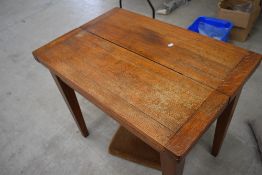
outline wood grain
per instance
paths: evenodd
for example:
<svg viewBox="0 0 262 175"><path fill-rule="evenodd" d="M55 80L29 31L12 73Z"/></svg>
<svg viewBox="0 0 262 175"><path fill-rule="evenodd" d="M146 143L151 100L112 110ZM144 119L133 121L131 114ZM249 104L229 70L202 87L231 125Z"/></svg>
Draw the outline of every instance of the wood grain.
<svg viewBox="0 0 262 175"><path fill-rule="evenodd" d="M221 84L219 86L216 90L225 94L233 99L241 89L244 84L256 69L260 63L262 56L256 53L250 52L250 54L249 55L244 57L236 67L235 69L231 71Z"/></svg>
<svg viewBox="0 0 262 175"><path fill-rule="evenodd" d="M64 35L33 52L34 57L70 87L74 89L100 108L117 121L130 132L160 152L167 151L175 157L182 160L187 153L212 123L230 103L259 64L261 60L261 55L249 51L226 43L214 40L172 25L155 20L124 10L116 8L86 24ZM167 43L173 43L174 47L168 48Z"/></svg>
<svg viewBox="0 0 262 175"><path fill-rule="evenodd" d="M157 21L153 22L150 18L143 16L124 10L116 8L109 13L81 27L81 28L109 41L151 60L193 79L213 88L217 88L220 84L235 67L241 61L242 57L249 55L248 51L234 46L205 37L198 35L200 34L193 33L181 28ZM168 43L172 43L175 45L171 48L167 47Z"/></svg>
<svg viewBox="0 0 262 175"><path fill-rule="evenodd" d="M91 89L85 87L94 81L97 86L94 90L101 88L107 93L116 97L118 101L125 100L127 104L131 105L135 110L141 112L159 126L156 129L160 130L162 127L166 135L159 135L163 132L149 133L145 135L154 135L154 139L158 139L161 145L165 145L168 139L174 133L178 130L199 107L206 98L211 94L213 90L198 83L171 70L161 66L140 56L126 50L87 32L81 31L74 35L64 41L58 42L48 49L43 51L39 50L37 54L41 56L40 62L43 62L47 67L51 67L65 77L67 81L78 81L77 87L84 91ZM147 128L149 123L141 123L142 129ZM85 43L83 41L93 41ZM110 100L106 103L112 103ZM131 124L133 121L129 121Z"/></svg>
<svg viewBox="0 0 262 175"><path fill-rule="evenodd" d="M175 155L176 155L178 159L183 158L193 146L202 135L209 127L217 117L221 114L228 103L228 97L215 91L203 102L203 103L197 111L183 126L170 140L165 147L171 152Z"/></svg>

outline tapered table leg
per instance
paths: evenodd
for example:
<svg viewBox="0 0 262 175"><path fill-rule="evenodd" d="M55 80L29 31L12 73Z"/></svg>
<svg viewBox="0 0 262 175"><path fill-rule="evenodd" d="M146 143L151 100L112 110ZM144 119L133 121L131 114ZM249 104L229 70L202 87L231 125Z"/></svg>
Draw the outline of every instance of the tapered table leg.
<svg viewBox="0 0 262 175"><path fill-rule="evenodd" d="M216 128L214 137L212 150L211 154L215 156L217 156L220 150L222 145L230 123L236 107L241 91L240 91L230 103L226 108L222 114L221 114L217 120Z"/></svg>
<svg viewBox="0 0 262 175"><path fill-rule="evenodd" d="M178 160L173 154L168 151L162 151L164 152L160 152L160 159L161 163L162 175L182 175L183 173L184 166L185 160L184 158Z"/></svg>
<svg viewBox="0 0 262 175"><path fill-rule="evenodd" d="M51 72L52 75L59 89L59 90L63 97L74 119L81 133L84 137L87 137L89 133L88 132L80 107L75 94L74 90L65 83L57 76Z"/></svg>

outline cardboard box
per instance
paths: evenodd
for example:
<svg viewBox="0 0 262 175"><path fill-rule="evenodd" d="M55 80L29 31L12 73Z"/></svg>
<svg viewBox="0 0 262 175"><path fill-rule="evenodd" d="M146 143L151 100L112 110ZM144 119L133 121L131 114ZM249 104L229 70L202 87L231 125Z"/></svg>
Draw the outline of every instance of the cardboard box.
<svg viewBox="0 0 262 175"><path fill-rule="evenodd" d="M218 17L222 19L225 19L230 21L235 25L233 26L244 28L249 28L252 22L252 19L257 8L260 7L260 0L252 0L253 2L252 8L250 12L241 12L243 11L232 10L228 9L231 3L232 4L238 4L241 2L246 2L249 0L221 0L218 4Z"/></svg>
<svg viewBox="0 0 262 175"><path fill-rule="evenodd" d="M257 19L260 14L261 10L262 9L258 6L255 11L251 14L251 17L249 25L248 24L247 28L234 27L231 31L230 36L231 39L234 40L238 41L243 42L248 38L248 36L250 33Z"/></svg>

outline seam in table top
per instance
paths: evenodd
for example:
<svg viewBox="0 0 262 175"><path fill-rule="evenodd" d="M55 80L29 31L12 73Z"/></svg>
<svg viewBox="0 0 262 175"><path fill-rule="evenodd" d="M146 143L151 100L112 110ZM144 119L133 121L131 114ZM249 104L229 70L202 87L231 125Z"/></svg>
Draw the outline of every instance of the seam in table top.
<svg viewBox="0 0 262 175"><path fill-rule="evenodd" d="M146 59L157 64L166 68L183 76L184 76L189 79L202 85L220 93L228 97L230 97L224 93L217 90L217 88L214 88L201 82L194 79L188 76L184 75L184 74L166 66L159 63L144 56L127 48L113 42L92 32L86 30L82 30L84 31L98 37L111 43L117 46L129 51ZM157 122L166 128L173 132L173 136L177 133L182 129L183 125L189 122L199 110L201 106L205 103L209 96L212 95L212 92L211 92L204 101L200 104L198 108L194 110L194 111L187 119L184 123L184 124L180 126L174 133L174 131L170 129L166 126L162 124L158 121L154 119L149 116L149 117ZM227 74L228 75L239 65L242 60ZM127 103L131 105L148 116L148 115L139 109L135 106L129 103ZM111 92L111 91L107 89L107 90ZM249 56L250 54L246 55ZM119 98L123 99L120 97L119 97Z"/></svg>
<svg viewBox="0 0 262 175"><path fill-rule="evenodd" d="M91 34L96 36L113 44L124 49L129 51L146 59L157 64L166 68L183 76L189 79L202 85L220 93L228 97L231 97L224 93L219 91L218 92L217 88L214 88L206 84L196 80L190 77L183 74L184 73L179 72L174 69L168 67L159 63L144 56L138 53L116 43L102 37L92 32L86 30L82 30L84 31ZM132 104L131 104L121 97L111 91L107 88L106 89L106 90L117 96L120 99L125 101L131 106L138 110L145 115L167 129L173 133L171 137L167 140L170 140L176 133L180 131L183 126L185 124L192 119L192 118L199 110L199 109L207 99L212 93L208 95L206 99L201 103L197 109L196 108L192 115L188 117L184 124L179 127L177 130L178 131L174 131L169 128L158 121L151 117L143 111ZM230 72L229 71L227 75L230 75L234 70L242 61L242 60L235 66ZM253 53L249 53L249 54L243 57L242 59L251 55ZM94 81L92 81L96 84L100 87L102 87ZM69 81L77 86L78 87L76 84L69 80ZM67 81L68 81L68 80L66 77ZM163 146L165 146L164 144Z"/></svg>
<svg viewBox="0 0 262 175"><path fill-rule="evenodd" d="M94 33L86 30L82 30L84 31L91 34L96 36L113 44L118 46L119 47L124 48L124 49L129 51L146 59L157 64L166 68L181 75L183 75L183 76L188 78L194 81L207 87L211 89L216 90L216 88L214 88L206 84L201 82L201 81L196 80L188 76L187 76L180 72L176 71L176 70L162 64L158 63L158 62L146 57L143 55L129 49L114 42L109 40Z"/></svg>
<svg viewBox="0 0 262 175"><path fill-rule="evenodd" d="M164 67L181 75L185 77L202 85L214 90L227 96L230 97L230 96L221 91L220 91L217 89L226 79L235 69L243 60L245 58L253 54L251 52L243 57L242 58L227 74L226 78L223 79L220 85L215 88L208 85L207 84L192 78L174 69L170 68L169 67L159 63L158 62L146 57L143 55L131 50L126 47L120 45L103 37L92 32L87 30L85 30L81 29L84 31L91 34L96 36L113 44L118 46L119 47L124 48L124 49L129 51L146 59L159 65Z"/></svg>
<svg viewBox="0 0 262 175"><path fill-rule="evenodd" d="M110 93L115 95L118 98L124 101L129 105L136 109L152 120L153 120L158 123L162 126L168 130L172 133L174 133L169 137L171 138L177 131L176 132L172 130L158 121L151 117L143 111L127 101L115 93L114 93L110 90L108 88L105 87L101 89L106 89L106 91L110 92ZM58 73L59 76L68 81L76 87L77 87L78 90L83 91L82 88L72 81L64 76L53 69L51 68L54 72ZM96 82L97 81L91 80L89 81L91 81L99 87L101 88L101 85ZM81 74L81 73L82 72L78 71L77 72ZM86 77L83 73L82 75L85 77ZM90 95L88 96L92 96L88 93L85 93ZM121 117L123 119L126 121L127 121L127 120ZM178 129L179 130L181 127L178 128ZM83 93L78 92L81 94ZM163 146L165 145L160 144Z"/></svg>

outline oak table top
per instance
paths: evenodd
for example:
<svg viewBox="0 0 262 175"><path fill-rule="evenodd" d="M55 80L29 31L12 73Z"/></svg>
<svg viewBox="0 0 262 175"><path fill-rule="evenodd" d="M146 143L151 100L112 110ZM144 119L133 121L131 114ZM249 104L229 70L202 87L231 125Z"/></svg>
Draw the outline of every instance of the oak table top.
<svg viewBox="0 0 262 175"><path fill-rule="evenodd" d="M70 87L81 94L108 114L136 136L158 151L167 150L178 158L183 157L197 141L204 132L236 97L243 85L259 64L261 60L261 55L244 49L197 34L173 25L168 24L118 8L114 8L108 12L40 48L33 52L35 58ZM171 47L167 46L172 43Z"/></svg>

